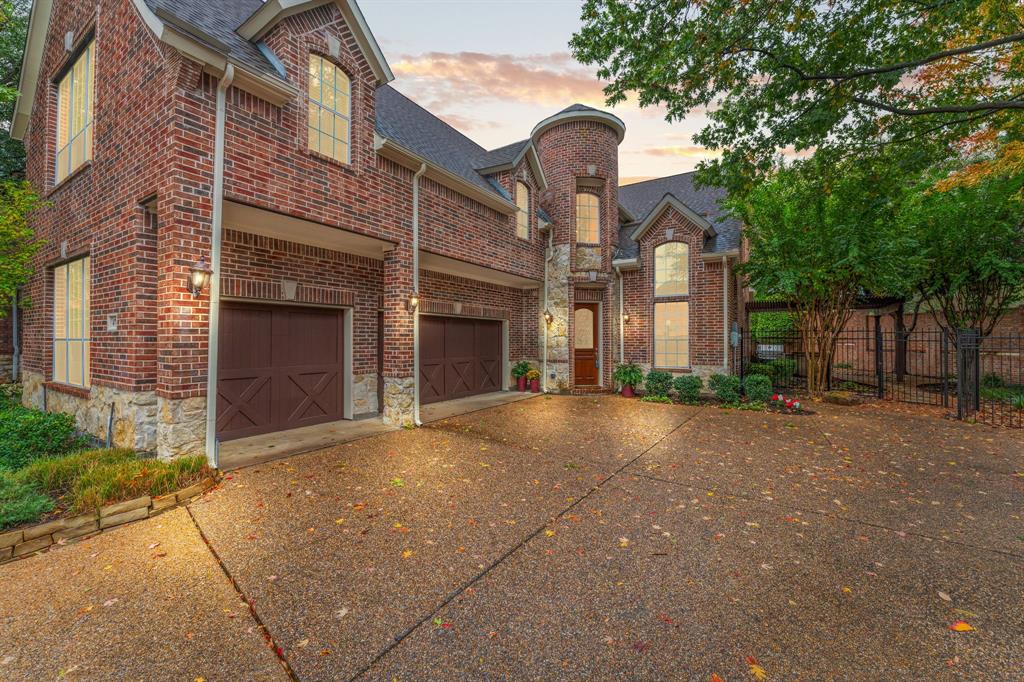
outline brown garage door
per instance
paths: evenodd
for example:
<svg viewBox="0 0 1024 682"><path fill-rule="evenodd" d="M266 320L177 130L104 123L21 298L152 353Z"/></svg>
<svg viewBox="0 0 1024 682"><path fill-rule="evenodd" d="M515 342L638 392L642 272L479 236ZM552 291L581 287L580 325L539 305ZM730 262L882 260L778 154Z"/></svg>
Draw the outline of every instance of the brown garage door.
<svg viewBox="0 0 1024 682"><path fill-rule="evenodd" d="M222 303L219 342L217 433L221 441L342 419L343 413L343 380L344 342L342 311L309 308L235 303Z"/></svg>
<svg viewBox="0 0 1024 682"><path fill-rule="evenodd" d="M422 404L501 390L502 327L499 321L479 320L449 317L421 316L420 321L420 396Z"/></svg>

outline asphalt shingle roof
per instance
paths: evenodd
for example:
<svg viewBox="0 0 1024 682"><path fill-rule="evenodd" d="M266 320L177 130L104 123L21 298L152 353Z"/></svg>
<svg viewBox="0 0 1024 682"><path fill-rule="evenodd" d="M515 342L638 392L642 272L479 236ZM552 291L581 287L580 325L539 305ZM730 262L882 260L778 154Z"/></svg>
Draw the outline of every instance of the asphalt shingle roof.
<svg viewBox="0 0 1024 682"><path fill-rule="evenodd" d="M727 196L723 188L709 187L696 188L694 184L695 172L689 172L619 187L619 201L635 218L636 222L620 229L618 251L615 258L634 258L639 249L630 237L638 224L642 223L668 193L677 200L708 220L714 227L717 236L709 238L705 245L705 252L722 252L739 248L741 235L741 224L721 207L720 202Z"/></svg>
<svg viewBox="0 0 1024 682"><path fill-rule="evenodd" d="M226 1L194 0L145 0L148 7L156 14L165 13L195 27L228 47L228 55L243 65L259 73L281 79L275 68L253 43L248 41L236 33L236 29L264 4L262 0L234 0ZM202 36L192 35L202 41Z"/></svg>
<svg viewBox="0 0 1024 682"><path fill-rule="evenodd" d="M530 139L525 139L497 148L486 153L477 163L477 168L490 168L504 164L513 162L530 142Z"/></svg>

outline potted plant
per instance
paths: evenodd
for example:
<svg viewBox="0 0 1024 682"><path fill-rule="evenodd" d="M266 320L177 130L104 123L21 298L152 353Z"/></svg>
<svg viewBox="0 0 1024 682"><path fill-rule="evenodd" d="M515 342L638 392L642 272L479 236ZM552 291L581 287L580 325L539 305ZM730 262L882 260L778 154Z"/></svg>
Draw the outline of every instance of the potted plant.
<svg viewBox="0 0 1024 682"><path fill-rule="evenodd" d="M624 397L634 397L634 388L643 381L643 371L641 367L635 363L621 363L616 365L613 375L613 380L622 386L621 392Z"/></svg>
<svg viewBox="0 0 1024 682"><path fill-rule="evenodd" d="M512 376L516 378L517 382L517 390L521 392L525 391L527 382L526 375L531 369L530 364L526 361L519 361L512 367Z"/></svg>
<svg viewBox="0 0 1024 682"><path fill-rule="evenodd" d="M529 383L529 388L532 393L540 393L540 371L532 367L526 374L526 378Z"/></svg>

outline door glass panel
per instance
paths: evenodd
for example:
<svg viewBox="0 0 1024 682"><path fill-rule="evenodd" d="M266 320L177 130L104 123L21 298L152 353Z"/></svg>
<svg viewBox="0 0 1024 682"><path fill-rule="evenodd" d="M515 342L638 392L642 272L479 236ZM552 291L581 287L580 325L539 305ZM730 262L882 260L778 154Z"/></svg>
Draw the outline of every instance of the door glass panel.
<svg viewBox="0 0 1024 682"><path fill-rule="evenodd" d="M575 313L574 325L575 327L575 349L594 349L594 314L592 309L588 308L576 308Z"/></svg>

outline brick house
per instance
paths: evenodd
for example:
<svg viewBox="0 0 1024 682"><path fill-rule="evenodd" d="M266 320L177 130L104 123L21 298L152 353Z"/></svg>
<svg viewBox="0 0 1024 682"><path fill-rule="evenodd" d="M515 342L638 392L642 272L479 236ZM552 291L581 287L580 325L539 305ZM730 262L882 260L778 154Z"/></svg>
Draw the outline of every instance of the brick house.
<svg viewBox="0 0 1024 682"><path fill-rule="evenodd" d="M720 211L717 192L695 189L689 174L618 187L618 146L627 131L615 115L575 104L538 123L529 138L487 151L387 85L394 78L355 1L39 0L34 4L13 134L27 145L29 178L49 203L33 219L45 244L24 294L21 359L25 404L74 413L83 429L121 445L155 451L162 457L215 451L218 441L376 414L388 423L414 424L421 404L508 388L510 364L525 358L540 369L549 392L610 389L614 362L628 360L673 371L707 374L728 365L728 333L736 315L739 226Z"/></svg>

